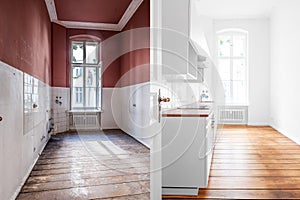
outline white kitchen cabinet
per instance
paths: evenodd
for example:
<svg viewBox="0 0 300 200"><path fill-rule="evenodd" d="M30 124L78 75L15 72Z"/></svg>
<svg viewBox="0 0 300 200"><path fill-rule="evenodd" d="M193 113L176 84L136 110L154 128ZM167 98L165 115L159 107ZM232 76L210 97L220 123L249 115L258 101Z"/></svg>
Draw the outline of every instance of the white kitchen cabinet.
<svg viewBox="0 0 300 200"><path fill-rule="evenodd" d="M203 76L204 72L202 62L199 56L203 58L203 56L199 55L199 51L197 45L194 44L197 41L191 40L191 32L195 32L191 26L191 12L194 11L190 8L191 0L162 0L162 6L164 11L162 14L162 62L163 64L162 71L164 78L170 81L183 80L194 82L204 82Z"/></svg>
<svg viewBox="0 0 300 200"><path fill-rule="evenodd" d="M189 27L189 0L163 0L162 3L162 10L165 10L162 14L162 61L163 65L162 72L166 79L183 79L192 78L193 76L188 67L188 61L187 63L188 55Z"/></svg>
<svg viewBox="0 0 300 200"><path fill-rule="evenodd" d="M207 187L211 163L214 144L214 115L212 111L207 117L163 117L162 146L162 192L166 195L197 195L199 188L205 188Z"/></svg>

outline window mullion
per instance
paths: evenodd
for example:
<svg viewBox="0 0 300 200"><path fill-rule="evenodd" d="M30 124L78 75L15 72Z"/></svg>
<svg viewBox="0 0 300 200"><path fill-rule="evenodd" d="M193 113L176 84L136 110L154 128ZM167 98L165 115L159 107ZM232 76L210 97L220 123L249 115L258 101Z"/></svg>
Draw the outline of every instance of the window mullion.
<svg viewBox="0 0 300 200"><path fill-rule="evenodd" d="M74 89L73 84L73 64L71 64L71 71L70 69L71 73L71 77L70 86L71 87L70 94L71 92L70 97L70 102L72 108L72 103L74 98L73 95L74 97L73 92ZM72 53L71 59L73 56L73 51L70 52L72 52L71 55Z"/></svg>
<svg viewBox="0 0 300 200"><path fill-rule="evenodd" d="M230 96L232 102L233 99L233 35L230 36L231 41L230 50Z"/></svg>
<svg viewBox="0 0 300 200"><path fill-rule="evenodd" d="M98 100L99 102L98 97L99 99L98 95L99 91L98 90L99 87L98 82L99 78L98 80L99 76L98 78L98 72L99 68L97 66L96 68L96 89L95 87L96 93L96 106L98 109L99 105L99 104Z"/></svg>
<svg viewBox="0 0 300 200"><path fill-rule="evenodd" d="M83 64L86 64L86 42L83 42Z"/></svg>
<svg viewBox="0 0 300 200"><path fill-rule="evenodd" d="M86 105L86 43L84 40L83 45L83 106L85 109Z"/></svg>
<svg viewBox="0 0 300 200"><path fill-rule="evenodd" d="M83 107L86 107L86 97L85 99L86 91L86 79L85 81L86 77L86 68L87 67L83 66Z"/></svg>

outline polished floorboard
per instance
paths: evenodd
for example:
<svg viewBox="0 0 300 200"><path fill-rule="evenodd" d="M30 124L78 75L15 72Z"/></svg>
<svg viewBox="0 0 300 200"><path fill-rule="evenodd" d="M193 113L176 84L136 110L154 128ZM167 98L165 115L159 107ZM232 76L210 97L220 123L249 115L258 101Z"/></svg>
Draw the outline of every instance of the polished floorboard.
<svg viewBox="0 0 300 200"><path fill-rule="evenodd" d="M150 200L150 177L149 173L150 161L150 150L120 130L109 130L109 131L70 133L60 134L53 137L49 142L42 153L20 193L17 200L66 200L99 199L136 200L135 199Z"/></svg>
<svg viewBox="0 0 300 200"><path fill-rule="evenodd" d="M164 196L164 199L256 199L300 199L300 146L270 127L234 126L227 125L219 135L215 147L209 181L208 188L199 190L198 196L194 197L178 196Z"/></svg>

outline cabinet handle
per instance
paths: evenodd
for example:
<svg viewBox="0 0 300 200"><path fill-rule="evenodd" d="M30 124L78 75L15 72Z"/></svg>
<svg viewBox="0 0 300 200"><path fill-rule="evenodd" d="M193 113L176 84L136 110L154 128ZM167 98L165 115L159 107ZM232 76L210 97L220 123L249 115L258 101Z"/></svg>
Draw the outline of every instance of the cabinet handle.
<svg viewBox="0 0 300 200"><path fill-rule="evenodd" d="M0 123L3 119L0 115Z"/></svg>
<svg viewBox="0 0 300 200"><path fill-rule="evenodd" d="M33 105L33 108L37 108L38 106L35 102Z"/></svg>

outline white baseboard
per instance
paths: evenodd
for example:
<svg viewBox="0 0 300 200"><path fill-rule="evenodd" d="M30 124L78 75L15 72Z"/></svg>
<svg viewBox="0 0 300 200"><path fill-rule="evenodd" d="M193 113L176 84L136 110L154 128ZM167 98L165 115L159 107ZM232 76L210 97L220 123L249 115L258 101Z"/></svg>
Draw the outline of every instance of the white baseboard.
<svg viewBox="0 0 300 200"><path fill-rule="evenodd" d="M286 134L286 131L285 131L280 128L279 128L273 124L270 125L270 126L277 131L288 138L293 141L299 145L300 145L300 139L298 137L294 135L290 135Z"/></svg>
<svg viewBox="0 0 300 200"><path fill-rule="evenodd" d="M143 141L133 136L130 137L132 137L145 146L149 149L150 149L150 146L152 146Z"/></svg>
<svg viewBox="0 0 300 200"><path fill-rule="evenodd" d="M112 126L110 127L101 127L102 130L106 130L115 129L121 129L117 126Z"/></svg>
<svg viewBox="0 0 300 200"><path fill-rule="evenodd" d="M261 122L256 122L252 123L248 123L247 125L250 126L270 126L270 124L269 123Z"/></svg>

